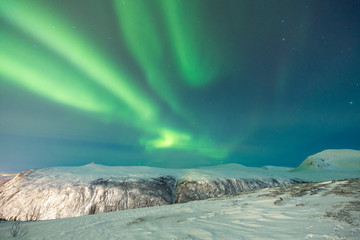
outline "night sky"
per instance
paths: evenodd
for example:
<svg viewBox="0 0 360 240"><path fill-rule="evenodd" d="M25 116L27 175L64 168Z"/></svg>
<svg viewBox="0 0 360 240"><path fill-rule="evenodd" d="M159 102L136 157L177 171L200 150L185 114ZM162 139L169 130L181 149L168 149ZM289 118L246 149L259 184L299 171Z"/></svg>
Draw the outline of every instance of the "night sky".
<svg viewBox="0 0 360 240"><path fill-rule="evenodd" d="M31 168L67 165L83 165L92 162L109 165L141 165L178 168L234 163L250 166L276 165L296 167L308 156L323 150L341 148L360 149L360 0L267 1L263 0L126 0L112 1L84 0L32 1L0 0L0 172L16 172Z"/></svg>

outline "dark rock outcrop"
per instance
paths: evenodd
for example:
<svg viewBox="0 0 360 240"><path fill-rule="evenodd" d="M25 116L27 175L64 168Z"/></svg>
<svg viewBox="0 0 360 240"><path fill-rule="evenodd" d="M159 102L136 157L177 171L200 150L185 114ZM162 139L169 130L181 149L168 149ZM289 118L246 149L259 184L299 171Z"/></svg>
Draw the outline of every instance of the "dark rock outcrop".
<svg viewBox="0 0 360 240"><path fill-rule="evenodd" d="M202 200L215 197L219 197L224 195L228 195L254 190L271 187L285 186L289 185L294 184L304 183L304 181L294 179L284 180L279 180L272 178L267 179L218 179L211 181L179 181L177 185L177 194L176 203L183 203L196 200Z"/></svg>

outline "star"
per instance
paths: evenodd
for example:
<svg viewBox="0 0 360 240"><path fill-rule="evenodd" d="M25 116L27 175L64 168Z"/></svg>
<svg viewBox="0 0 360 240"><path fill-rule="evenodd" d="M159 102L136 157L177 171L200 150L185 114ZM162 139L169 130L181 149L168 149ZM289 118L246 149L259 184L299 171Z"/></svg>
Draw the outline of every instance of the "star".
<svg viewBox="0 0 360 240"><path fill-rule="evenodd" d="M353 101L349 101L349 104L352 105L353 103Z"/></svg>

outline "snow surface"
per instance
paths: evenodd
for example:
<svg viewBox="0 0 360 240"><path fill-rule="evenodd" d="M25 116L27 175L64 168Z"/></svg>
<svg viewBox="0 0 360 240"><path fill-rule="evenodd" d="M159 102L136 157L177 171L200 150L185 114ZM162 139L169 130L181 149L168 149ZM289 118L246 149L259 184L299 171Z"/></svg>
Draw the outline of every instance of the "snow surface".
<svg viewBox="0 0 360 240"><path fill-rule="evenodd" d="M16 176L16 174L0 173L0 186L10 180L14 177Z"/></svg>
<svg viewBox="0 0 360 240"><path fill-rule="evenodd" d="M5 183L12 179L12 177L8 176L0 176L0 186Z"/></svg>
<svg viewBox="0 0 360 240"><path fill-rule="evenodd" d="M342 169L350 169L360 171L360 151L356 150L346 149L336 149L338 150L328 149L330 150L325 150L319 153L309 156L300 166L295 169L295 171L311 170L312 169L334 170L338 171Z"/></svg>
<svg viewBox="0 0 360 240"><path fill-rule="evenodd" d="M25 236L18 239L67 239L172 239L176 240L185 239L277 239L343 239L358 240L360 235L360 216L358 208L360 195L358 190L360 186L360 179L350 181L325 182L316 184L307 184L259 190L254 192L237 195L180 204L136 209L71 218L21 223L23 227L27 226L29 231ZM13 222L1 222L0 227L0 239L13 239L10 235L10 228Z"/></svg>
<svg viewBox="0 0 360 240"><path fill-rule="evenodd" d="M268 166L265 168L247 167L240 164L228 164L206 167L202 167L191 169L176 169L160 168L144 166L108 166L96 164L89 164L84 166L58 167L35 169L28 177L32 180L38 180L42 179L41 182L52 184L65 184L74 183L78 184L85 183L89 183L96 179L105 177L110 178L120 178L129 181L135 181L141 179L149 179L164 176L174 176L174 177L189 181L207 181L224 178L270 178L274 176L288 179L287 168ZM15 180L20 175L18 175L13 179Z"/></svg>

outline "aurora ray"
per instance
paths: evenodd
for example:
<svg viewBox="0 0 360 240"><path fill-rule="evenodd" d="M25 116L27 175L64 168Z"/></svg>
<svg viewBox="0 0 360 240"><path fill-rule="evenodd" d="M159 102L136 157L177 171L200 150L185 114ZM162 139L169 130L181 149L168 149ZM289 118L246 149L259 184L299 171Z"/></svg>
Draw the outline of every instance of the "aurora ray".
<svg viewBox="0 0 360 240"><path fill-rule="evenodd" d="M96 91L96 87L86 83L83 79L85 77L71 71L68 67L66 71L60 69L65 69L64 65L52 58L52 64L48 64L48 59L51 59L49 55L39 49L30 48L23 45L16 36L13 36L10 32L5 35L1 35L0 38L1 43L0 48L0 73L4 79L26 88L38 94L57 102L81 109L82 110L105 114L113 111L116 107L116 102L107 95ZM72 87L68 88L70 84Z"/></svg>
<svg viewBox="0 0 360 240"><path fill-rule="evenodd" d="M173 1L161 0L161 7L167 23L167 27L175 55L184 80L189 84L196 87L205 85L214 80L219 72L219 62L220 57L217 52L217 48L213 48L212 45L208 45L209 40L216 37L207 34L201 27L194 28L194 25L199 24L199 21L197 16L202 6L199 1ZM190 5L186 10L185 5ZM207 41L203 42L205 38Z"/></svg>
<svg viewBox="0 0 360 240"><path fill-rule="evenodd" d="M143 119L152 119L156 117L156 109L154 109L154 104L149 103L150 99L130 82L125 72L116 70L120 67L112 65L112 61L101 54L91 42L79 34L74 33L71 28L72 24L67 23L65 19L60 17L49 9L44 8L37 4L28 2L19 4L16 1L10 2L3 1L0 10L1 15L6 19L45 44L58 54L66 59L80 69L92 79L112 93L127 104ZM33 11L27 11L30 7Z"/></svg>
<svg viewBox="0 0 360 240"><path fill-rule="evenodd" d="M136 0L125 3L124 5L122 1L114 1L114 5L118 18L120 34L133 54L134 58L139 64L144 72L147 81L152 88L161 99L165 101L172 109L185 118L189 118L189 113L184 110L181 104L174 87L178 85L175 79L171 75L167 74L165 62L170 60L166 58L165 52L166 52L165 46L167 43L161 37L161 25L155 23L162 22L162 19L157 19L155 15L150 13L155 2L144 1L140 0Z"/></svg>

